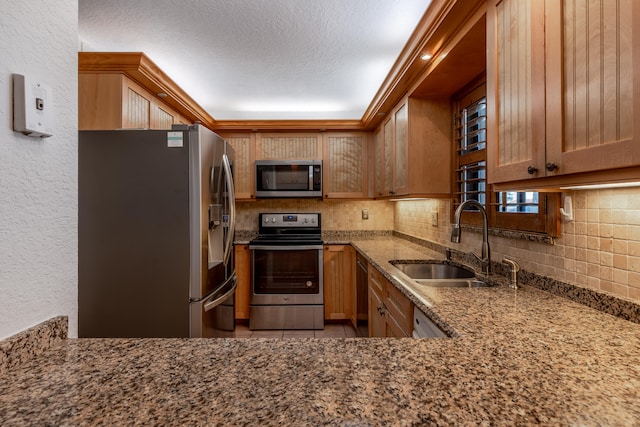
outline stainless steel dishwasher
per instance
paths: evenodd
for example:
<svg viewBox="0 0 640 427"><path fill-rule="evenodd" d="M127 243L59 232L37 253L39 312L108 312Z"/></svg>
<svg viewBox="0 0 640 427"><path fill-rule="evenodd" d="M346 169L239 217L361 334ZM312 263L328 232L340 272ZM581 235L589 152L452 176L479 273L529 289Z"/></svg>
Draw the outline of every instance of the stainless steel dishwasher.
<svg viewBox="0 0 640 427"><path fill-rule="evenodd" d="M356 255L356 263L357 267L356 274L356 290L357 312L356 320L357 324L356 327L359 336L368 336L368 263L364 257L358 252Z"/></svg>

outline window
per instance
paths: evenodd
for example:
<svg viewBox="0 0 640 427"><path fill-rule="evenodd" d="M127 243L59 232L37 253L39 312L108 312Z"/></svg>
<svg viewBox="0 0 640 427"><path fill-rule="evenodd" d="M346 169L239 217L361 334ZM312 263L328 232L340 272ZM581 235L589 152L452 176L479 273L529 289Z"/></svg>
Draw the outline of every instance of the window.
<svg viewBox="0 0 640 427"><path fill-rule="evenodd" d="M525 192L493 192L487 181L487 169L486 146L492 142L487 140L486 131L486 87L484 80L475 82L454 98L454 141L456 168L453 210L466 200L476 200L486 208L490 227L556 235L558 230L554 219L557 215L547 216L547 209L557 209L558 195L553 193ZM481 218L478 211L469 207L463 214L463 223L480 224Z"/></svg>

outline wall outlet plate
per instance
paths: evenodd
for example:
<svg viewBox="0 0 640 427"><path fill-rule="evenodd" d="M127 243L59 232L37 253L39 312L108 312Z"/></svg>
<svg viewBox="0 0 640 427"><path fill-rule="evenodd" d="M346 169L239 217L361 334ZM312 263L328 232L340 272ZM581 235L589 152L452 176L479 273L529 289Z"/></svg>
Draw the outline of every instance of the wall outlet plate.
<svg viewBox="0 0 640 427"><path fill-rule="evenodd" d="M362 220L368 220L369 218L369 214L368 209L362 209L362 213L361 214Z"/></svg>
<svg viewBox="0 0 640 427"><path fill-rule="evenodd" d="M431 225L434 226L438 226L438 212L436 211L432 212L431 213Z"/></svg>

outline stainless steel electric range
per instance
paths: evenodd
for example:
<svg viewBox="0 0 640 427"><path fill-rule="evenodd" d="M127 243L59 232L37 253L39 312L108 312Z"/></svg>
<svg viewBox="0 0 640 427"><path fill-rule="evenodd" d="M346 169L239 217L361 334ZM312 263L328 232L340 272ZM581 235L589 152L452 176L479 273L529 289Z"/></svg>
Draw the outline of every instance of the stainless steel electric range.
<svg viewBox="0 0 640 427"><path fill-rule="evenodd" d="M251 266L250 329L324 329L323 260L323 244L321 234L321 215L317 213L260 213L259 218L259 236L250 242L251 258Z"/></svg>

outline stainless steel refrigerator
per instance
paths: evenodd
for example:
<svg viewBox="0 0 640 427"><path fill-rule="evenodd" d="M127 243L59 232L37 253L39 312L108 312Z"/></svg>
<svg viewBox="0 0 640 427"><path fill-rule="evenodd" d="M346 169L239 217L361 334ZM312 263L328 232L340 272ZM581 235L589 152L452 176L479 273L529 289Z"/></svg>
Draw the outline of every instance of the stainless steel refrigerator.
<svg viewBox="0 0 640 427"><path fill-rule="evenodd" d="M179 125L170 131L154 130L79 131L79 337L209 337L232 336L234 332L234 295L237 281L233 259L233 238L235 226L235 204L232 176L233 151L221 137L203 127Z"/></svg>

